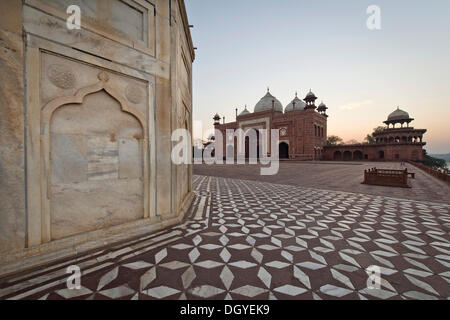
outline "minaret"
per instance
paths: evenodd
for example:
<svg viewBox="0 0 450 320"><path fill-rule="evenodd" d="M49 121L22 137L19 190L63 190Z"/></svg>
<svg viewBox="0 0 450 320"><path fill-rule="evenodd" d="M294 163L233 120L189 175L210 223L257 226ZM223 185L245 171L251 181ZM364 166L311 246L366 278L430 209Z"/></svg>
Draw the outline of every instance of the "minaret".
<svg viewBox="0 0 450 320"><path fill-rule="evenodd" d="M306 105L305 109L309 109L316 110L315 101L317 98L314 93L310 89L309 93L306 96L304 100L306 104Z"/></svg>
<svg viewBox="0 0 450 320"><path fill-rule="evenodd" d="M220 122L221 118L219 114L217 112L213 119L214 121L214 126L219 125L220 125Z"/></svg>
<svg viewBox="0 0 450 320"><path fill-rule="evenodd" d="M327 117L329 116L326 114L326 110L328 109L326 105L323 102L323 100L319 106L318 105L317 111L321 114Z"/></svg>

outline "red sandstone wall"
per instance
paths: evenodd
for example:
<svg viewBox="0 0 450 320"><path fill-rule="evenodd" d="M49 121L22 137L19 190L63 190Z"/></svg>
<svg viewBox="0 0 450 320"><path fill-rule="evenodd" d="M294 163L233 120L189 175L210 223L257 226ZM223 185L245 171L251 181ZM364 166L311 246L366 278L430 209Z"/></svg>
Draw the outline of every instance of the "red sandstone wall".
<svg viewBox="0 0 450 320"><path fill-rule="evenodd" d="M363 160L370 161L423 161L423 144L368 144L366 145L351 145L327 146L324 151L323 160L334 160L334 155L336 151L340 151L343 155L347 151L352 152L352 157L356 151L361 151L363 155ZM380 151L384 151L384 159L380 159ZM365 159L365 155L367 155L367 159ZM353 156L352 160L354 160Z"/></svg>
<svg viewBox="0 0 450 320"><path fill-rule="evenodd" d="M227 129L232 129L236 130L240 127L239 122L261 119L262 118L269 118L270 129L276 129L287 128L287 134L284 136L280 136L280 141L287 141L289 145L289 155L291 159L303 159L306 155L312 158L315 154L315 150L323 148L326 144L327 130L327 117L320 114L313 110L305 110L290 112L285 114L269 111L254 113L238 117L236 122L221 124L215 126L215 128L221 131L224 137ZM261 126L266 129L266 122L260 122L250 125L245 125L241 128L245 129L254 126ZM314 125L323 128L323 134L316 135ZM321 150L316 150L316 159L320 159L322 152ZM226 145L224 143L223 150L225 156L226 154ZM235 156L237 146L235 141Z"/></svg>

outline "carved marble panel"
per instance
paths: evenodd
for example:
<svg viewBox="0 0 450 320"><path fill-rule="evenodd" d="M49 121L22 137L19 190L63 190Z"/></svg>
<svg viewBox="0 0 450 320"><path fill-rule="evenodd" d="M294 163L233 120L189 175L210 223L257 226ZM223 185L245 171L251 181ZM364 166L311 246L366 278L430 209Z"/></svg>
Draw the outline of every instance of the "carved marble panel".
<svg viewBox="0 0 450 320"><path fill-rule="evenodd" d="M143 129L138 120L130 114L122 111L118 102L102 90L85 97L82 104L68 104L57 109L53 114L50 125L50 166L52 173L50 200L52 240L67 236L110 226L144 217L143 198L143 183L138 174L134 174L133 170L141 172L143 167L142 153L137 143L124 143L128 141L135 141L143 136ZM124 161L122 176L119 176L119 157ZM128 146L119 148L119 142ZM121 137L120 142L117 137Z"/></svg>
<svg viewBox="0 0 450 320"><path fill-rule="evenodd" d="M191 94L190 90L191 86L191 71L189 66L188 65L186 57L182 48L180 52L178 59L178 78L180 85L180 89L182 93L182 96L187 100L190 98Z"/></svg>
<svg viewBox="0 0 450 320"><path fill-rule="evenodd" d="M177 181L178 205L181 205L186 196L188 195L191 190L190 188L191 184L191 166L187 164L182 164L177 166ZM178 114L177 121L177 128L181 128L190 131L191 127L191 118L190 113L187 107L183 102L178 105L177 116Z"/></svg>
<svg viewBox="0 0 450 320"><path fill-rule="evenodd" d="M43 209L44 231L49 233L48 240L54 240L145 218L148 211L148 179L149 175L143 173L149 170L144 158L148 155L148 103L145 99L148 95L148 85L141 81L113 72L105 72L97 67L43 51L41 58L41 118L40 122L43 146L41 150L44 166L41 175L43 183L42 189L47 191L43 199ZM65 85L68 81L71 85Z"/></svg>
<svg viewBox="0 0 450 320"><path fill-rule="evenodd" d="M147 47L149 44L149 31L154 33L154 6L149 1L145 2L133 0L37 0L36 2L40 7L44 6L57 9L60 12L65 12L70 5L76 5L80 7L82 15L81 27L104 33L114 34L123 38L142 43Z"/></svg>

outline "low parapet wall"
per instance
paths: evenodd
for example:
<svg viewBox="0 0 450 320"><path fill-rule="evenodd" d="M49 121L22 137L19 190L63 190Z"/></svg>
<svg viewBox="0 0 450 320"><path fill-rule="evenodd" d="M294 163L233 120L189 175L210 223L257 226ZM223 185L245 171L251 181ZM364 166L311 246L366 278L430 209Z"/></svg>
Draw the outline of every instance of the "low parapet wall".
<svg viewBox="0 0 450 320"><path fill-rule="evenodd" d="M409 188L408 181L408 174L407 170L393 170L372 168L364 171L364 179L363 184L375 185L384 186L398 187Z"/></svg>
<svg viewBox="0 0 450 320"><path fill-rule="evenodd" d="M450 183L450 175L440 171L434 169L424 165L423 164L418 162L413 162L409 161L407 162L426 172L429 174L434 176L443 181Z"/></svg>

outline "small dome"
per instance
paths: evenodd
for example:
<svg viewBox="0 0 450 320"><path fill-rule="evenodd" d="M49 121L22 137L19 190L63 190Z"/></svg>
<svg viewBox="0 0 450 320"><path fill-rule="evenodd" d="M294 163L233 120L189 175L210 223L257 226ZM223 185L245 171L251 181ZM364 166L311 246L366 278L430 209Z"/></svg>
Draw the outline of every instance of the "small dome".
<svg viewBox="0 0 450 320"><path fill-rule="evenodd" d="M272 110L272 109L277 112L283 112L283 107L280 101L270 94L269 90L268 90L266 95L262 98L260 100L255 106L254 111L255 113L263 111Z"/></svg>
<svg viewBox="0 0 450 320"><path fill-rule="evenodd" d="M286 106L285 111L286 112L290 112L296 110L304 110L305 106L306 106L305 102L304 102L298 98L297 94L296 92L295 98Z"/></svg>
<svg viewBox="0 0 450 320"><path fill-rule="evenodd" d="M245 109L238 115L241 116L246 115L251 113L248 111L247 106L245 106Z"/></svg>
<svg viewBox="0 0 450 320"><path fill-rule="evenodd" d="M408 113L402 110L397 107L397 109L388 116L388 120L386 121L392 121L405 120L409 120L410 118Z"/></svg>
<svg viewBox="0 0 450 320"><path fill-rule="evenodd" d="M326 112L327 108L328 109L326 105L326 104L323 103L323 100L318 107L318 111L321 112Z"/></svg>
<svg viewBox="0 0 450 320"><path fill-rule="evenodd" d="M313 98L317 99L317 98L314 93L310 90L307 95L306 94L305 100L309 98Z"/></svg>

